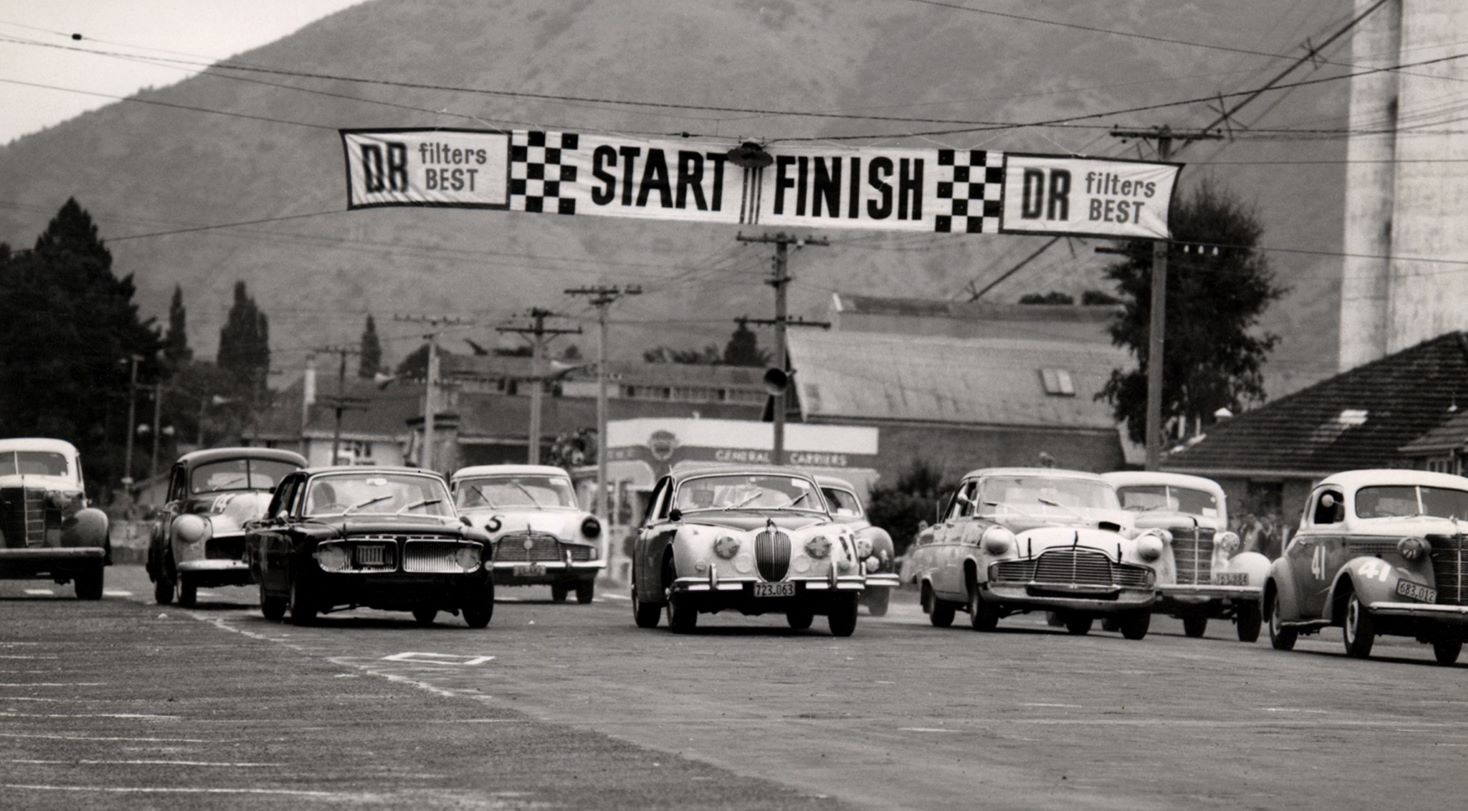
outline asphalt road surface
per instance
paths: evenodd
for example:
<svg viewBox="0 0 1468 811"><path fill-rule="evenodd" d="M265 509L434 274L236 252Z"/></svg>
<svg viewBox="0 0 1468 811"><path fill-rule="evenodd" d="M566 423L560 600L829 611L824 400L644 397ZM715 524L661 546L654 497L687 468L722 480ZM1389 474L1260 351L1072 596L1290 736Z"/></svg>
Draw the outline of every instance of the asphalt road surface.
<svg viewBox="0 0 1468 811"><path fill-rule="evenodd" d="M602 590L593 605L551 604L548 589L503 589L491 627L476 632L448 614L426 629L406 614L362 610L330 614L308 629L263 620L251 589L202 590L197 608L157 607L140 566L110 568L104 601L79 603L68 588L37 581L0 581L0 796L7 807L242 807L324 805L523 808L784 807L1148 809L1152 808L1456 808L1468 797L1468 668L1436 666L1428 648L1406 639L1380 639L1373 661L1347 660L1337 631L1303 639L1291 654L1235 641L1231 624L1215 622L1204 639L1188 639L1176 621L1159 618L1142 642L1099 631L1074 638L1034 617L1006 619L995 633L930 627L911 594L900 594L887 618L862 617L853 638L833 639L819 619L810 631L791 632L780 617L703 616L694 635L636 629L625 594Z"/></svg>

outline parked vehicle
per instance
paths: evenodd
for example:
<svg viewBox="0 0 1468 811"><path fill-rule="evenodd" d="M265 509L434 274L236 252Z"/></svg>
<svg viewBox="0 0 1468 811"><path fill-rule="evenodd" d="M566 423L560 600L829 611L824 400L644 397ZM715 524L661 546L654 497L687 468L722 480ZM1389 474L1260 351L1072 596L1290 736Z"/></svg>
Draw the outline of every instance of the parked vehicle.
<svg viewBox="0 0 1468 811"><path fill-rule="evenodd" d="M1111 617L1128 640L1145 637L1157 594L1157 568L1167 546L1166 533L1160 530L1135 531L1111 484L1096 474L1050 468L988 468L969 472L949 499L938 523L921 531L909 555L925 612L934 626L949 627L958 611L967 611L974 630L993 630L1003 617L1038 610L1053 612L1071 634L1088 634L1096 617Z"/></svg>
<svg viewBox="0 0 1468 811"><path fill-rule="evenodd" d="M495 543L494 578L498 586L550 585L553 601L562 602L573 591L579 604L593 602L596 576L605 568L607 559L601 523L595 516L578 507L569 473L558 467L533 465L491 465L462 468L450 478L457 508L476 526L483 528Z"/></svg>
<svg viewBox="0 0 1468 811"><path fill-rule="evenodd" d="M1331 626L1342 626L1346 654L1358 658L1368 658L1378 635L1409 636L1432 645L1436 660L1443 665L1457 662L1468 630L1468 584L1463 577L1468 556L1468 540L1462 520L1468 517L1468 479L1450 474L1398 469L1351 470L1329 476L1312 490L1303 511L1299 530L1270 569L1262 597L1272 647L1290 651L1300 636Z"/></svg>
<svg viewBox="0 0 1468 811"><path fill-rule="evenodd" d="M432 624L439 611L462 615L471 628L487 627L493 615L492 547L486 534L459 518L444 480L434 473L413 469L356 466L306 469L289 473L275 489L265 518L247 524L246 557L259 584L261 611L267 619L279 620L288 613L295 624L311 624L321 613L359 607L411 612L420 625Z"/></svg>
<svg viewBox="0 0 1468 811"><path fill-rule="evenodd" d="M662 477L655 486L648 514L636 540L633 553L632 611L638 627L655 628L665 608L671 630L683 634L695 629L699 614L733 609L747 615L784 613L791 629L808 629L817 615L826 615L833 636L851 636L857 624L858 597L865 585L850 528L833 522L817 485L810 475L786 468L721 468L682 470Z"/></svg>
<svg viewBox="0 0 1468 811"><path fill-rule="evenodd" d="M1203 477L1152 471L1128 471L1103 474L1116 488L1123 508L1135 514L1134 525L1140 529L1163 529L1172 537L1157 565L1160 595L1153 612L1180 618L1188 637L1203 637L1210 619L1229 619L1235 624L1238 640L1252 643L1259 638L1262 619L1258 601L1270 566L1268 558L1256 552L1242 552L1239 535L1228 530L1227 498L1219 483Z"/></svg>
<svg viewBox="0 0 1468 811"><path fill-rule="evenodd" d="M0 438L0 579L50 579L58 584L73 583L76 597L85 600L98 600L103 596L104 568L112 562L108 519L105 513L88 505L78 450L67 441L44 438Z"/></svg>
<svg viewBox="0 0 1468 811"><path fill-rule="evenodd" d="M163 606L177 599L180 606L194 606L199 587L250 585L253 580L244 555L245 523L265 516L273 487L290 471L305 467L306 461L299 453L268 448L240 447L196 451L182 455L173 465L164 505L159 509L151 533L145 568L154 584L154 601Z"/></svg>
<svg viewBox="0 0 1468 811"><path fill-rule="evenodd" d="M872 525L867 517L862 503L853 485L843 479L827 476L816 476L834 521L849 526L855 539L858 557L863 561L866 580L859 602L866 606L873 616L884 616L888 610L892 590L898 586L899 580L893 542L887 530Z"/></svg>

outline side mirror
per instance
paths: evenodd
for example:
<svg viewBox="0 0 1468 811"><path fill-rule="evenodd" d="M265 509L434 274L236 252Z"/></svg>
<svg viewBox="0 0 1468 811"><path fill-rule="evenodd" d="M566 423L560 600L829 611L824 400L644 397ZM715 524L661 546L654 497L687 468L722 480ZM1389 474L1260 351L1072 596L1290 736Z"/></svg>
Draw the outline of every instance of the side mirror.
<svg viewBox="0 0 1468 811"><path fill-rule="evenodd" d="M289 515L286 509L281 509L272 519L274 523L285 523L288 519Z"/></svg>
<svg viewBox="0 0 1468 811"><path fill-rule="evenodd" d="M681 510L675 507L670 510L668 516L670 521L677 522L681 521L683 514Z"/></svg>

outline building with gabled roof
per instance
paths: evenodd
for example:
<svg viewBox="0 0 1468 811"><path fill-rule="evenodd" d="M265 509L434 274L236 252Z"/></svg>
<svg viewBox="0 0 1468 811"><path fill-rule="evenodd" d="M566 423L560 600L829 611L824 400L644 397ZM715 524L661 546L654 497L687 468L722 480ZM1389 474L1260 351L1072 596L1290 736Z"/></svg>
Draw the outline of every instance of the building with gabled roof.
<svg viewBox="0 0 1468 811"><path fill-rule="evenodd" d="M975 338L1006 338L1080 342L1110 345L1108 326L1120 308L1113 306L1039 305L863 295L835 292L828 303L826 318L834 331L851 331Z"/></svg>

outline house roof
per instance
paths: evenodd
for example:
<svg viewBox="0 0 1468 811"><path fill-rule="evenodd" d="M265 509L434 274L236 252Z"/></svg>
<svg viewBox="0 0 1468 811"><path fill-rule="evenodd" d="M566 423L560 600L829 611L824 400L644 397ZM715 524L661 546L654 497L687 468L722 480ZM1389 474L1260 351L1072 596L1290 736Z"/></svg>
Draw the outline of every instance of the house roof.
<svg viewBox="0 0 1468 811"><path fill-rule="evenodd" d="M493 439L524 441L529 432L530 396L464 392L458 398L459 434L462 440ZM746 404L700 403L612 398L608 400L608 420L615 420L645 417L744 419L757 418L760 406ZM549 437L597 426L596 398L545 396L542 401L541 424L542 436Z"/></svg>
<svg viewBox="0 0 1468 811"><path fill-rule="evenodd" d="M833 294L832 307L839 313L873 314L982 320L1025 321L1056 321L1105 324L1110 321L1118 308L1114 306L1039 305L908 298L838 293Z"/></svg>
<svg viewBox="0 0 1468 811"><path fill-rule="evenodd" d="M1121 308L1114 306L1034 305L858 295L837 292L833 294L827 313L837 331L885 332L924 335L943 335L968 338L1025 338L1052 341L1072 341L1110 345L1109 325Z"/></svg>
<svg viewBox="0 0 1468 811"><path fill-rule="evenodd" d="M363 407L344 409L342 416L342 434L344 438L393 440L406 437L409 433L408 420L421 414L422 386L412 384L395 384L380 390L372 381L352 378L343 387L347 397ZM273 406L261 416L259 433L263 437L299 437L303 433L301 424L303 381L297 380L276 394ZM317 375L316 402L311 406L305 433L314 436L331 436L335 427L335 414L330 402L339 390L335 376Z"/></svg>
<svg viewBox="0 0 1468 811"><path fill-rule="evenodd" d="M1182 472L1252 472L1318 476L1354 468L1389 467L1400 458L1399 450L1442 425L1450 417L1450 406L1468 402L1468 335L1451 332L1348 371L1213 426L1200 442L1168 456L1163 467Z"/></svg>
<svg viewBox="0 0 1468 811"><path fill-rule="evenodd" d="M1451 415L1444 423L1403 446L1399 451L1403 456L1416 457L1439 454L1460 449L1468 448L1468 411L1462 410L1462 406L1455 402L1448 407Z"/></svg>
<svg viewBox="0 0 1468 811"><path fill-rule="evenodd" d="M1110 346L1074 342L1000 338L962 338L865 332L799 330L787 336L802 413L807 420L823 418L931 422L971 425L1115 430L1116 421L1109 405L1095 398L1113 369L1126 368L1132 362L1128 353ZM1073 394L1047 393L1047 386Z"/></svg>

